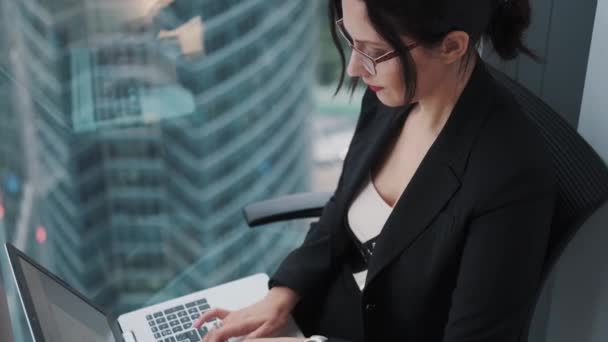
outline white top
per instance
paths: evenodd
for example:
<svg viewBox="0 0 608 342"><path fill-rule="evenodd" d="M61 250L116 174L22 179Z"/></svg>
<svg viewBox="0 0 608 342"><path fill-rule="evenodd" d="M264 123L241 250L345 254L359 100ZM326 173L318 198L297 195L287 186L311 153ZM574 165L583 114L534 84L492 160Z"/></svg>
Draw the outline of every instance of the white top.
<svg viewBox="0 0 608 342"><path fill-rule="evenodd" d="M353 201L348 211L347 215L348 223L356 238L362 243L364 243L378 236L391 213L393 208L387 204L378 192L374 185L370 176L368 182ZM367 274L366 270L353 274L358 286L362 290L364 287Z"/></svg>

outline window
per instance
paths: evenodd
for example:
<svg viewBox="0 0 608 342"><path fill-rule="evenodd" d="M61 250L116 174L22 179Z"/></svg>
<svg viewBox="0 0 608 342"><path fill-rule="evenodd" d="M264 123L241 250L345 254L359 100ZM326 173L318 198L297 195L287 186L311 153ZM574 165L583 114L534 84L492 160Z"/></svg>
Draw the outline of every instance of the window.
<svg viewBox="0 0 608 342"><path fill-rule="evenodd" d="M344 144L336 144L334 137L355 128L358 99L348 102L348 95L331 99L337 77L335 50L318 48L327 45L327 31L323 29L326 15L320 1L282 0L181 0L150 14L149 20L138 20L139 2L128 0L74 7L73 1L48 0L44 1L6 1L1 11L10 11L0 23L0 50L17 54L15 61L0 53L0 63L11 76L2 78L1 90L4 111L0 112L0 192L6 198L3 175L18 171L22 183L38 185L32 212L20 211L19 197L5 206L9 240L16 236L16 222L30 222L26 252L91 296L96 303L115 312L124 312L176 291L190 291L248 274L252 269L271 272L294 244L280 241L299 240L306 230L288 230L293 239L280 239L269 253L267 240L245 229L240 209L248 203L296 190L331 190L337 181ZM179 29L194 17L202 18L202 39L191 44L204 44L204 54L184 54L176 45L184 42L159 37L159 31ZM38 221L48 225L49 239L41 243L34 238ZM37 169L44 181L27 179ZM314 66L316 51L321 51L320 65ZM24 49L11 49L15 38ZM186 279L206 279L207 283L197 283ZM234 255L247 255L247 260L239 261ZM332 153L314 153L320 149L331 149ZM312 140L308 127L314 127Z"/></svg>

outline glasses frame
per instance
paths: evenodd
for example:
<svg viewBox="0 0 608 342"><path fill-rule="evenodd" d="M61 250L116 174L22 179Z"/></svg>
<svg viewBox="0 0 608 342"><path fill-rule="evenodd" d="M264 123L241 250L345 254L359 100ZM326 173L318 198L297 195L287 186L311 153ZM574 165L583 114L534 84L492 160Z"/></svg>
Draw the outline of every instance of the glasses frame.
<svg viewBox="0 0 608 342"><path fill-rule="evenodd" d="M340 34L352 50L359 54L362 58L372 63L370 64L364 62L362 63L365 68L370 74L375 75L377 74L377 65L381 63L389 60L399 56L399 54L397 51L393 50L387 52L378 57L374 57L370 56L356 47L354 46L354 42L348 37L343 23L343 18L339 18L335 23L337 27ZM418 42L415 42L405 46L409 50L411 50L418 46Z"/></svg>

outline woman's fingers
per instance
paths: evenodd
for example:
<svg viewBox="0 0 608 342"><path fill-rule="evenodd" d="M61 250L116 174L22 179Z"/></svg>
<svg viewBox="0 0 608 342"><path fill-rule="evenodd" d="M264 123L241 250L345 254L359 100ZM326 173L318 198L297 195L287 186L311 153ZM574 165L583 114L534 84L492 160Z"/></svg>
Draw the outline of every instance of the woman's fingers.
<svg viewBox="0 0 608 342"><path fill-rule="evenodd" d="M211 319L218 318L223 320L230 312L231 311L219 308L215 308L210 310L203 313L193 325L197 330L201 326L207 321Z"/></svg>
<svg viewBox="0 0 608 342"><path fill-rule="evenodd" d="M204 342L223 342L227 340L232 337L237 337L246 335L256 328L259 323L249 320L238 324L227 324L220 327L216 329L210 331L203 339Z"/></svg>
<svg viewBox="0 0 608 342"><path fill-rule="evenodd" d="M257 329L246 336L246 340L259 338L262 337L267 337L268 333L269 333L270 327L268 323L265 323Z"/></svg>

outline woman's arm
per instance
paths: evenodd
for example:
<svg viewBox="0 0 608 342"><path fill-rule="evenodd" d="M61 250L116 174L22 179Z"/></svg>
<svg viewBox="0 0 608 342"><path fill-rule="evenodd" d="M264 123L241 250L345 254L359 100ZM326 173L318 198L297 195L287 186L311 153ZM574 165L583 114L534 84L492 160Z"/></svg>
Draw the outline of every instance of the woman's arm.
<svg viewBox="0 0 608 342"><path fill-rule="evenodd" d="M540 282L542 269L545 257L556 196L556 185L551 173L532 169L517 172L497 186L485 201L485 206L479 209L471 221L462 257L456 287L453 293L452 302L443 342L517 342L527 321Z"/></svg>
<svg viewBox="0 0 608 342"><path fill-rule="evenodd" d="M328 279L332 276L332 255L330 247L330 228L328 224L328 219L336 208L333 195L326 205L320 218L317 222L312 223L309 231L302 245L289 254L272 277L269 284L270 287L283 286L293 289L302 297L315 293L326 284ZM378 101L375 93L368 89L363 96L360 113L351 144L374 115L376 111ZM335 193L339 193L342 187L342 181L345 167L347 167L347 162L351 156L349 148Z"/></svg>

